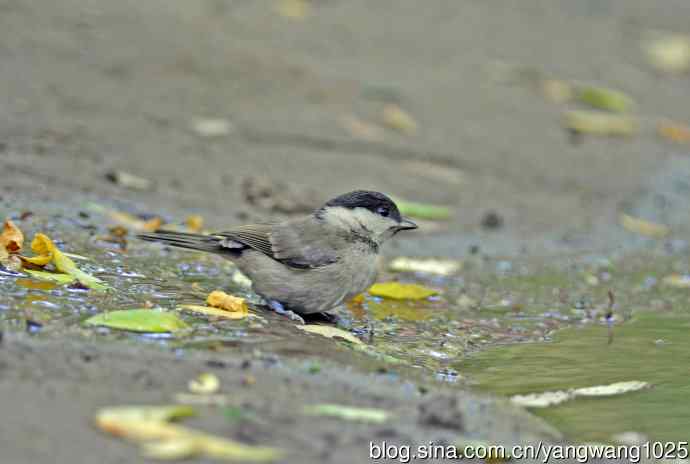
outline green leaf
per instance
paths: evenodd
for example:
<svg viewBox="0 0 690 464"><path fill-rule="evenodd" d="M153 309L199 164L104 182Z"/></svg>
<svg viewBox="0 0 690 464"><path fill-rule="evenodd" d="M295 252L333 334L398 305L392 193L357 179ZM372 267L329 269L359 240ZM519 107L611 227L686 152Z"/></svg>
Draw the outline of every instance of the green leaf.
<svg viewBox="0 0 690 464"><path fill-rule="evenodd" d="M628 112L633 109L635 105L633 99L621 92L614 90L601 87L587 86L578 89L577 94L577 99L582 102L587 104L595 108L620 113Z"/></svg>
<svg viewBox="0 0 690 464"><path fill-rule="evenodd" d="M43 271L29 270L28 269L24 271L31 276L35 278L40 280L53 282L61 285L73 283L77 279L73 276L68 274L47 272Z"/></svg>
<svg viewBox="0 0 690 464"><path fill-rule="evenodd" d="M139 332L153 332L157 333L166 332L175 332L190 327L174 313L148 309L132 309L106 312L94 316L84 321L84 325L101 326L124 330Z"/></svg>
<svg viewBox="0 0 690 464"><path fill-rule="evenodd" d="M389 417L389 412L380 409L351 407L335 404L317 404L304 407L304 412L309 415L334 417L350 421L366 422L379 424L386 422Z"/></svg>
<svg viewBox="0 0 690 464"><path fill-rule="evenodd" d="M383 283L377 283L371 286L368 291L371 295L378 296L385 298L396 299L409 299L416 300L423 299L438 293L437 291L417 284L409 284L397 282L387 282Z"/></svg>

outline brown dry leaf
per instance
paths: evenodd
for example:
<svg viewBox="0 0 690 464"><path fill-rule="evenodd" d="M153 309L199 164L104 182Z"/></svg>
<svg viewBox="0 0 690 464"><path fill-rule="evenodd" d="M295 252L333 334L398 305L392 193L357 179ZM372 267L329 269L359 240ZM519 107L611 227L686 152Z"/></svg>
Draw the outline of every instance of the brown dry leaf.
<svg viewBox="0 0 690 464"><path fill-rule="evenodd" d="M128 213L116 211L109 211L109 216L115 221L131 229L146 232L153 232L160 228L163 224L162 218L157 217L147 220L140 219Z"/></svg>
<svg viewBox="0 0 690 464"><path fill-rule="evenodd" d="M623 213L621 213L619 217L619 221L622 227L629 231L645 236L659 239L664 238L669 235L670 231L669 227L665 225L652 222Z"/></svg>
<svg viewBox="0 0 690 464"><path fill-rule="evenodd" d="M248 313L248 307L244 298L236 297L217 290L210 293L207 298L207 304L210 306L226 310L232 312Z"/></svg>
<svg viewBox="0 0 690 464"><path fill-rule="evenodd" d="M384 124L393 129L406 135L415 135L418 129L418 125L414 118L406 111L396 104L388 104L383 107L382 118Z"/></svg>
<svg viewBox="0 0 690 464"><path fill-rule="evenodd" d="M675 142L682 143L686 143L690 142L690 126L685 124L671 121L663 121L658 124L657 129L658 134L663 138Z"/></svg>
<svg viewBox="0 0 690 464"><path fill-rule="evenodd" d="M329 338L341 338L354 344L363 345L361 340L350 333L332 326L313 324L309 324L307 325L296 325L295 327L306 332L320 335Z"/></svg>
<svg viewBox="0 0 690 464"><path fill-rule="evenodd" d="M186 218L185 223L190 232L200 233L203 228L204 224L203 217L199 215L191 215Z"/></svg>
<svg viewBox="0 0 690 464"><path fill-rule="evenodd" d="M0 233L0 247L10 253L18 253L22 248L24 240L24 236L20 229L10 220L6 218L3 228L2 233Z"/></svg>
<svg viewBox="0 0 690 464"><path fill-rule="evenodd" d="M291 19L303 20L310 14L310 3L306 0L279 0L276 6L276 11L280 16Z"/></svg>

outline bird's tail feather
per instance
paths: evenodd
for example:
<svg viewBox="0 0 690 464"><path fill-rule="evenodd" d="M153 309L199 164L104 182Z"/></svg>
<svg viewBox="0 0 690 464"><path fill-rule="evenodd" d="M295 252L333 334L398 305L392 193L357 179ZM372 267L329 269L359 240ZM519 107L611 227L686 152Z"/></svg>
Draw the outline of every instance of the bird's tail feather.
<svg viewBox="0 0 690 464"><path fill-rule="evenodd" d="M163 230L158 230L151 233L145 233L137 235L138 238L143 240L162 243L170 246L195 250L217 253L224 251L220 244L220 239L217 237L206 235Z"/></svg>

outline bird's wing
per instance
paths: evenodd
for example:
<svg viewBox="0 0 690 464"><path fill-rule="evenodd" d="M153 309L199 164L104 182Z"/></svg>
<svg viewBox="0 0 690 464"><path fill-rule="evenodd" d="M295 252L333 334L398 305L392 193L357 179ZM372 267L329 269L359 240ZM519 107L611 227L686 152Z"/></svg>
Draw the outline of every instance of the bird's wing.
<svg viewBox="0 0 690 464"><path fill-rule="evenodd" d="M238 242L263 253L278 261L295 268L315 268L334 263L338 260L335 243L324 234L323 226L311 217L278 224L263 224L245 225L216 234L229 239L228 248L236 248L236 243Z"/></svg>

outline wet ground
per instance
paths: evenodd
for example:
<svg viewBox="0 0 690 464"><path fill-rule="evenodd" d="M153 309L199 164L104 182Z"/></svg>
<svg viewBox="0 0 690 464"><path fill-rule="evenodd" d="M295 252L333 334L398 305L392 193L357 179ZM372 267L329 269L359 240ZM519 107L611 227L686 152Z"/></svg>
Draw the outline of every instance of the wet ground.
<svg viewBox="0 0 690 464"><path fill-rule="evenodd" d="M687 394L687 289L663 285L664 276L688 273L690 147L659 139L654 130L659 117L688 121L688 76L663 77L646 66L638 44L652 28L688 34L690 6L678 0L661 7L646 1L522 2L511 6L472 1L400 2L315 2L303 21L280 17L273 2L42 2L0 2L0 73L5 84L0 92L0 217L12 217L26 233L47 232L65 250L89 257L78 265L109 282L116 291L103 294L41 282L7 272L0 273L0 403L6 419L0 421L0 447L11 462L132 462L137 448L98 434L91 423L98 408L109 405L166 403L199 372L212 370L251 419L228 420L221 409L206 408L197 420L199 427L248 443L267 444L287 450L291 462L363 460L370 439L422 443L432 440L516 443L532 440L610 441L620 432L635 431L660 440L678 439L690 422L690 410L679 405ZM368 297L341 315L345 326L367 343L368 351L302 333L279 317L261 312L262 320L213 322L184 315L194 330L183 337L163 338L83 328L83 318L107 310L197 302L214 288L252 296L229 281L230 264L211 257L162 249L130 239L126 253L100 239L114 223L103 207L180 223L191 214L202 214L209 229L269 218L280 218L354 188L372 188L407 199L450 205L452 220L426 222L418 233L395 241L386 254L461 258L463 271L447 279L407 274L400 278L441 289L440 297L408 305ZM560 125L562 106L546 100L533 83L542 77L589 82L623 90L637 101L642 127L631 139L586 137L576 144ZM509 395L589 386L639 379L656 387L615 399L577 400L537 413L556 428L483 394ZM300 407L315 401L384 408L400 419L383 426L364 426L303 416ZM392 102L407 110L419 125L415 136L380 127L373 137L361 124L378 122L383 107ZM662 241L641 237L617 224L621 210L672 228ZM136 190L111 182L107 174L121 169L153 181L149 189ZM194 124L199 118L220 118L228 124L222 136L202 136ZM614 342L609 345L604 321L610 289L615 296ZM287 205L256 200L257 184L272 190L271 198L291 199ZM460 421L438 419L429 408L456 410ZM493 211L501 221L486 220Z"/></svg>

